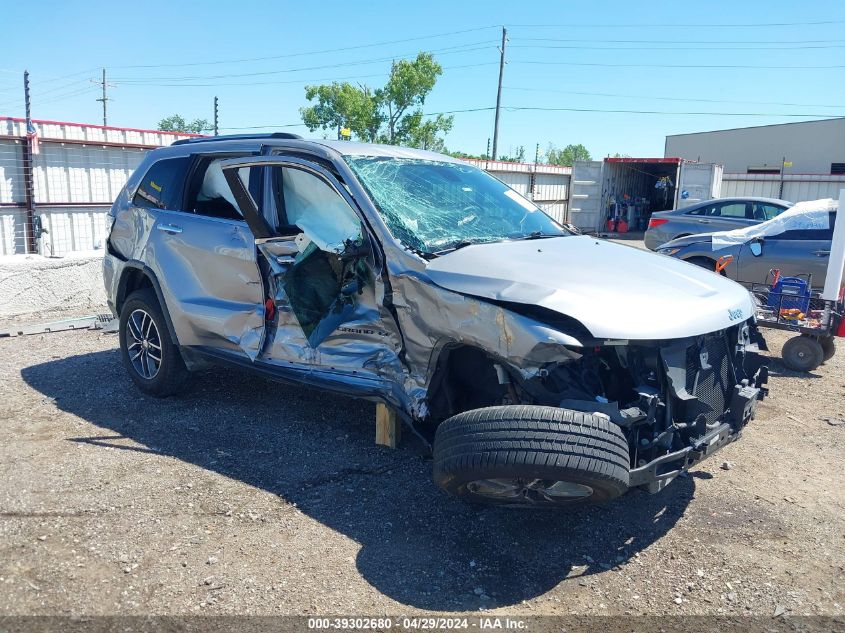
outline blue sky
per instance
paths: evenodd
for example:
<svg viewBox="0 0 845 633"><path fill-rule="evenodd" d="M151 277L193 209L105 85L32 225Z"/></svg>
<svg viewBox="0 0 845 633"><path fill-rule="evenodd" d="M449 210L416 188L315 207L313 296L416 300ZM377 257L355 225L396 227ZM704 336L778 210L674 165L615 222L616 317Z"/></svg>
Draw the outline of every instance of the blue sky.
<svg viewBox="0 0 845 633"><path fill-rule="evenodd" d="M413 57L420 50L432 51L445 72L424 106L426 113L494 107L502 24L509 28L499 147L504 154L523 144L532 158L535 145L583 143L596 157L618 152L635 156L662 156L666 134L845 115L845 84L841 81L845 48L845 5L840 1L673 1L518 2L510 1L340 2L242 2L185 1L130 3L113 1L43 2L7 2L2 11L7 26L0 47L0 115L23 116L22 70L30 70L34 118L102 123L97 80L104 65L112 82L109 124L132 127L154 127L160 118L172 114L212 119L213 96L220 98L221 127L233 132L245 127L299 124L305 84L347 79L375 86L383 84L392 58ZM447 138L448 148L483 154L493 128L493 110L456 113L454 128ZM659 115L580 110L650 111ZM304 127L276 128L311 135ZM522 107L550 110L515 110Z"/></svg>

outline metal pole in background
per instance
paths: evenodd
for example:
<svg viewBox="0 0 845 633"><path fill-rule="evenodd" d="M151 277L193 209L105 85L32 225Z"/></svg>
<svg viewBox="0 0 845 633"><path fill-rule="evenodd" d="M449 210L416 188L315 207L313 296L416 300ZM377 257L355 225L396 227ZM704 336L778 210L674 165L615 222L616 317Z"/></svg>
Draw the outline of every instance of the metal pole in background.
<svg viewBox="0 0 845 633"><path fill-rule="evenodd" d="M25 227L25 253L35 253L37 249L34 222L35 210L33 168L32 160L33 150L32 146L33 140L28 131L34 127L31 120L31 101L30 96L29 73L25 70L24 77L25 111L26 129L23 153L24 184L26 212Z"/></svg>
<svg viewBox="0 0 845 633"><path fill-rule="evenodd" d="M492 145L492 160L497 160L497 151L500 111L503 76L505 61L506 33L506 28L502 27L502 42L500 52L500 64L495 114L494 131Z"/></svg>
<svg viewBox="0 0 845 633"><path fill-rule="evenodd" d="M785 162L785 155L782 159L782 163L780 173L780 181L778 198L783 200L784 180L784 172L786 161Z"/></svg>
<svg viewBox="0 0 845 633"><path fill-rule="evenodd" d="M102 102L103 110L103 126L107 126L107 102L110 100L107 96L107 89L106 70L104 67L102 70L102 79L101 83L102 89L102 97L95 100Z"/></svg>
<svg viewBox="0 0 845 633"><path fill-rule="evenodd" d="M218 102L218 98L216 95L214 98L214 136L218 136L219 130L219 119Z"/></svg>

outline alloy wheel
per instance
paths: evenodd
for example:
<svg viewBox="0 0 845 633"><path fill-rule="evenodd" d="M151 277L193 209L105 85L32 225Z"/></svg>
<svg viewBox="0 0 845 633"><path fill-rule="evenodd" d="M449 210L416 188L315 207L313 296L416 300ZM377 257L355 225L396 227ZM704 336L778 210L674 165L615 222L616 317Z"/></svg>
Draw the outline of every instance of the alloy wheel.
<svg viewBox="0 0 845 633"><path fill-rule="evenodd" d="M150 380L157 375L161 367L162 357L161 337L152 316L142 309L136 309L129 316L127 323L127 351L131 364L138 374L145 379Z"/></svg>

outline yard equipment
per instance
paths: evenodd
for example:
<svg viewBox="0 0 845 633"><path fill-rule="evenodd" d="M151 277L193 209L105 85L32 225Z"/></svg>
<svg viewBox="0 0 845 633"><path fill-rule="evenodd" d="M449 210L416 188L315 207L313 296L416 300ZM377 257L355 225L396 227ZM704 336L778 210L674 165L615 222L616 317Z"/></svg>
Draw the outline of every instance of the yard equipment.
<svg viewBox="0 0 845 633"><path fill-rule="evenodd" d="M770 274L774 281L763 284L752 284L751 291L757 305L757 325L761 327L796 332L800 335L788 340L782 350L782 358L787 367L795 371L812 371L835 354L834 337L845 335L845 304L842 294L835 300L824 299L821 292L812 291L812 276L790 277L781 277L778 270L773 270Z"/></svg>

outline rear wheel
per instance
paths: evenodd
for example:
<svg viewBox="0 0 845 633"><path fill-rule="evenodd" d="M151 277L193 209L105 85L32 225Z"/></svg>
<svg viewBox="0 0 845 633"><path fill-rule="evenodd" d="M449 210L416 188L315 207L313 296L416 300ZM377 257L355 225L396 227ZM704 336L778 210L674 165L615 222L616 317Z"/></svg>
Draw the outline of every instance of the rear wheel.
<svg viewBox="0 0 845 633"><path fill-rule="evenodd" d="M835 354L836 350L834 340L836 339L833 336L829 337L820 338L819 342L823 350L823 361L827 361L831 359Z"/></svg>
<svg viewBox="0 0 845 633"><path fill-rule="evenodd" d="M131 379L139 389L150 395L161 397L172 395L182 390L189 375L178 349L169 335L164 317L154 291L150 287L132 293L122 307L119 325L119 339L122 359Z"/></svg>
<svg viewBox="0 0 845 633"><path fill-rule="evenodd" d="M816 369L824 360L824 349L818 339L805 335L801 335L789 339L784 345L782 351L782 358L787 367L795 371L807 372Z"/></svg>
<svg viewBox="0 0 845 633"><path fill-rule="evenodd" d="M552 407L517 405L485 408L461 413L443 422L437 430L434 446L434 480L439 487L469 501L503 505L555 507L588 501L606 501L627 492L629 482L629 446L620 428L603 417Z"/></svg>

